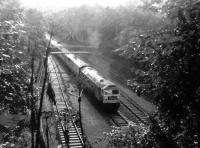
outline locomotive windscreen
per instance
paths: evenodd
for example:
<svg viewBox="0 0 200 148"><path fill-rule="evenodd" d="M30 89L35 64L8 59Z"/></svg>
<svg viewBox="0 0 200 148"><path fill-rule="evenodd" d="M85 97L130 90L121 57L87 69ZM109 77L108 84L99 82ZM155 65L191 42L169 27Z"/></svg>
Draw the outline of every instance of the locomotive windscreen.
<svg viewBox="0 0 200 148"><path fill-rule="evenodd" d="M112 94L119 94L119 90L112 90Z"/></svg>

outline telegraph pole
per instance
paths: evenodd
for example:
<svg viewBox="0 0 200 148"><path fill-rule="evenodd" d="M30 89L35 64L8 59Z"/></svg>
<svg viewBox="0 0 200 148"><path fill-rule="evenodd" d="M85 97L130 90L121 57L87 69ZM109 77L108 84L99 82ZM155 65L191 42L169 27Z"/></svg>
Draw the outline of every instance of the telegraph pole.
<svg viewBox="0 0 200 148"><path fill-rule="evenodd" d="M36 148L39 148L40 142L40 128L41 124L40 120L42 113L43 100L44 96L45 88L47 77L47 71L48 59L51 41L53 34L53 32L51 32L51 33L48 45L47 44L46 55L44 63L45 72L44 77L42 89L40 99L40 103L37 119L37 123L38 121L37 126L36 141Z"/></svg>
<svg viewBox="0 0 200 148"><path fill-rule="evenodd" d="M50 117L52 116L52 112L50 111L46 111L48 112L43 112L45 113L46 125L46 134L47 144L47 148L49 148L49 129L48 122L47 122Z"/></svg>
<svg viewBox="0 0 200 148"><path fill-rule="evenodd" d="M79 121L80 119L79 123L80 121L80 126L82 134L83 141L84 143L84 139L83 134L84 136L83 131L82 122L81 109L81 100L82 98L81 97L84 89L85 88L81 89L81 86L79 86L79 94L78 98L79 110ZM85 148L85 145L84 146Z"/></svg>
<svg viewBox="0 0 200 148"><path fill-rule="evenodd" d="M31 87L30 85L31 91L30 89L31 93L31 138L32 148L34 148L34 141L35 143L34 138L35 140L34 135L34 125L35 127L34 122L35 122L34 119L35 121L34 116L35 118L34 113L34 96L33 92L34 82L33 84L34 80L34 50L32 50L32 53L31 66L32 71L31 76ZM29 43L29 47L27 48L30 48L30 41Z"/></svg>

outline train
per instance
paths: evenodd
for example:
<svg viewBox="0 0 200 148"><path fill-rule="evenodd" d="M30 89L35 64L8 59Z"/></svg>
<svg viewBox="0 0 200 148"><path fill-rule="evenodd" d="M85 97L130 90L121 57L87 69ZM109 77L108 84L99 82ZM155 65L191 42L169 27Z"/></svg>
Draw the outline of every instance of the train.
<svg viewBox="0 0 200 148"><path fill-rule="evenodd" d="M109 80L104 78L97 70L90 65L79 58L74 54L56 54L56 56L64 62L64 63L68 68L74 74L82 88L91 96L93 96L91 98L98 102L101 106L107 110L111 111L115 111L119 108L120 104L119 99L120 95L120 91L114 83ZM54 48L54 51L60 52L64 51L63 50L57 47L58 48Z"/></svg>

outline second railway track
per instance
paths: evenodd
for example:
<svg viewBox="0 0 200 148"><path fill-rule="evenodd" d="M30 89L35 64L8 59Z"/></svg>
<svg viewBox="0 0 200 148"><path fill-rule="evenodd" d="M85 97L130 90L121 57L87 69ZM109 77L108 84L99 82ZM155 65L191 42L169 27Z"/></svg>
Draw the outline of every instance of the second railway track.
<svg viewBox="0 0 200 148"><path fill-rule="evenodd" d="M70 148L81 148L85 146L84 143L83 138L82 131L79 125L77 125L75 119L72 115L70 110L70 106L69 106L65 95L63 90L65 85L63 83L62 85L62 80L61 80L59 71L58 67L51 57L49 57L49 61L48 63L50 75L49 76L54 90L56 95L56 103L54 107L55 117L56 115L57 121L57 128L59 133L60 139L62 146L64 146Z"/></svg>
<svg viewBox="0 0 200 148"><path fill-rule="evenodd" d="M119 127L123 127L128 126L129 122L129 120L123 115L122 114L119 110L118 112L110 114L110 117L112 121L115 125Z"/></svg>
<svg viewBox="0 0 200 148"><path fill-rule="evenodd" d="M148 123L149 121L149 117L148 113L147 113L137 104L132 100L129 100L132 98L130 98L123 93L123 95L121 95L121 97L120 101L121 105L125 106L125 108L127 108L129 112L130 112L136 117L137 123L149 124Z"/></svg>
<svg viewBox="0 0 200 148"><path fill-rule="evenodd" d="M127 108L128 111L131 112L132 115L136 117L131 121L133 121L139 123L148 124L149 120L149 116L147 112L142 108L131 98L127 95L126 94L126 93L121 90L122 94L121 93L120 104L122 105L126 108ZM110 71L111 76L112 74L112 78L114 81L118 81L120 84L125 85L125 82L122 77L121 77L114 72Z"/></svg>

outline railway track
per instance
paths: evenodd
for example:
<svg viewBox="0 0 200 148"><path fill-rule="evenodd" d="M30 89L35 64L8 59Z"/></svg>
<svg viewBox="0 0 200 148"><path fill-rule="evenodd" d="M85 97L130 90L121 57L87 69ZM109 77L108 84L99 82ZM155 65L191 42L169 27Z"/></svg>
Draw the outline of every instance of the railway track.
<svg viewBox="0 0 200 148"><path fill-rule="evenodd" d="M149 115L136 103L132 100L130 100L128 96L124 96L126 95L122 92L121 99L120 97L120 102L123 106L127 108L129 112L130 112L134 115L135 115L136 118L134 119L138 120L135 122L139 123L148 124L149 120Z"/></svg>
<svg viewBox="0 0 200 148"><path fill-rule="evenodd" d="M133 120L138 123L148 124L148 120L149 116L148 113L145 112L144 109L143 109L132 99L128 96L121 90L122 94L120 100L120 104L124 106L129 112L132 112L130 113L134 116L134 120L133 117L127 117ZM121 77L115 73L111 71L110 73L112 74L113 78L113 80L117 81L123 85L124 86L125 86L125 82L122 77Z"/></svg>
<svg viewBox="0 0 200 148"><path fill-rule="evenodd" d="M129 120L119 111L115 112L117 113L112 113L110 116L110 117L115 125L119 127L124 127L128 126L129 122Z"/></svg>
<svg viewBox="0 0 200 148"><path fill-rule="evenodd" d="M133 100L123 92L121 90L122 94L120 100L120 104L124 106L124 107L128 109L128 111L132 113L135 116L134 121L138 123L148 124L146 123L148 123L148 119L149 117L147 113ZM125 85L125 81L123 81L123 79L115 73L113 72L109 72L112 74L113 78L113 79L117 81L123 85Z"/></svg>
<svg viewBox="0 0 200 148"><path fill-rule="evenodd" d="M148 124L149 121L148 120L149 116L147 112L146 114L146 110L145 112L144 109L139 106L135 101L125 94L125 92L121 91L122 93L120 100L120 104L124 106L129 112L131 112L132 115L136 117L133 120L138 123ZM117 81L123 85L125 86L125 82L122 77L121 77L115 73L113 72L109 72L112 74L113 78L113 80ZM129 117L132 118L134 117Z"/></svg>
<svg viewBox="0 0 200 148"><path fill-rule="evenodd" d="M51 57L49 57L49 61L48 66L49 64L50 77L53 88L55 93L56 99L56 104L54 107L55 116L56 116L58 122L57 123L57 127L60 139L61 145L70 148L80 148L85 147L84 141L83 140L82 131L80 127L74 122L76 122L74 117L72 115L70 107L68 104L66 97L63 90L65 86L66 85L63 85L61 80L59 71L58 67Z"/></svg>

